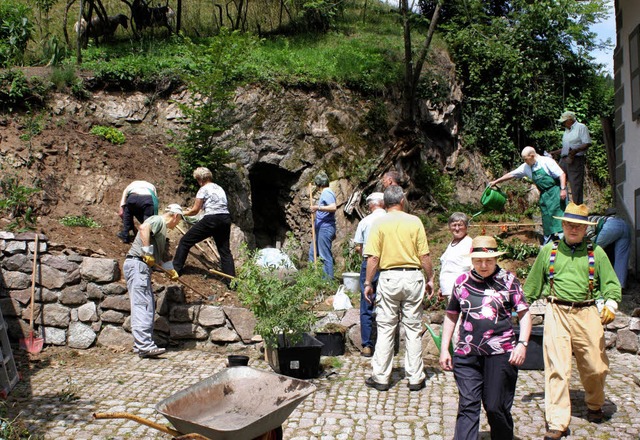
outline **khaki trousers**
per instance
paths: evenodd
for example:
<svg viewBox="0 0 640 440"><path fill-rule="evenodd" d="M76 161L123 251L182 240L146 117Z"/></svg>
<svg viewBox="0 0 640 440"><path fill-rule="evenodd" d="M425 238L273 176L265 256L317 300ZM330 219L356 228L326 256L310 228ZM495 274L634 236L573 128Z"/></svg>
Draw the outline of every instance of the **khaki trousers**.
<svg viewBox="0 0 640 440"><path fill-rule="evenodd" d="M422 271L418 270L408 271L394 271L390 270L380 272L376 295L376 311L377 339L372 360L373 378L377 383L388 384L392 373L394 340L398 323L398 317L401 313L401 323L404 327L406 340L405 365L405 374L410 384L418 384L425 380L424 365L422 357L422 316L423 310L422 301L424 296L425 280Z"/></svg>
<svg viewBox="0 0 640 440"><path fill-rule="evenodd" d="M544 332L545 395L546 421L549 429L566 430L570 424L571 414L571 406L569 389L572 366L572 353L574 354L581 381L585 391L585 401L590 410L600 409L604 403L604 391L605 379L609 371L609 362L605 352L604 332L596 306L577 308L549 303L546 305Z"/></svg>

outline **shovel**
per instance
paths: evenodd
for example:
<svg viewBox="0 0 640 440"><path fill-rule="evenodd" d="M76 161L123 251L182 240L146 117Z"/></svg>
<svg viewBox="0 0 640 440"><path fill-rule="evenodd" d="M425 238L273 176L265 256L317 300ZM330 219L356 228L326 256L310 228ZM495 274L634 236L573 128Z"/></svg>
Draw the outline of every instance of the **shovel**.
<svg viewBox="0 0 640 440"><path fill-rule="evenodd" d="M19 343L20 347L30 353L37 354L42 350L44 341L43 338L35 338L33 329L34 325L35 292L35 287L37 263L37 258L39 246L39 236L36 232L35 239L35 244L33 262L32 275L31 298L30 323L29 336L26 338L20 338Z"/></svg>

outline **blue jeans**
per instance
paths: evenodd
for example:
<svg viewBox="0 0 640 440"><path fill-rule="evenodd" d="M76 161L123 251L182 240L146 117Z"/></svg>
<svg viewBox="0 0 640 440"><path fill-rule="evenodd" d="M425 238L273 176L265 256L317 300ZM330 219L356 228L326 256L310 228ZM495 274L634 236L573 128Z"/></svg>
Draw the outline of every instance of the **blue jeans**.
<svg viewBox="0 0 640 440"><path fill-rule="evenodd" d="M332 279L334 275L334 262L331 249L332 243L336 236L336 229L335 224L324 223L315 226L317 252L318 258L323 262L323 270L327 279ZM312 262L314 261L313 243L312 243L309 250L309 261Z"/></svg>
<svg viewBox="0 0 640 440"><path fill-rule="evenodd" d="M364 296L364 285L366 278L366 271L367 259L364 258L361 265L360 276L360 290L361 294L360 303L361 344L364 347L374 347L375 343L372 339L372 332L375 327L374 311L375 309L375 293L379 276L379 272L376 273L372 281L372 286L374 290L374 296L371 303L367 302Z"/></svg>
<svg viewBox="0 0 640 440"><path fill-rule="evenodd" d="M596 243L603 248L605 248L612 244L614 245L614 260L613 264L616 275L622 287L626 288L626 281L627 277L631 235L629 227L622 218L612 217L607 219L602 229L596 239Z"/></svg>

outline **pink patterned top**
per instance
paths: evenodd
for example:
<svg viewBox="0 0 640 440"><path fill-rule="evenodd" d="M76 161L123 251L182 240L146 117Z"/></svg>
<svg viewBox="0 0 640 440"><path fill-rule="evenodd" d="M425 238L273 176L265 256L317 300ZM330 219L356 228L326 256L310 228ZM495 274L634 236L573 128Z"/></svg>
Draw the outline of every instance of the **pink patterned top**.
<svg viewBox="0 0 640 440"><path fill-rule="evenodd" d="M519 281L511 272L498 267L492 276L483 278L473 270L462 275L456 279L451 298L446 310L448 314L457 315L462 314L458 341L454 353L463 356L474 355L486 356L511 352L515 346L515 336L511 321L511 311L519 312L529 309Z"/></svg>

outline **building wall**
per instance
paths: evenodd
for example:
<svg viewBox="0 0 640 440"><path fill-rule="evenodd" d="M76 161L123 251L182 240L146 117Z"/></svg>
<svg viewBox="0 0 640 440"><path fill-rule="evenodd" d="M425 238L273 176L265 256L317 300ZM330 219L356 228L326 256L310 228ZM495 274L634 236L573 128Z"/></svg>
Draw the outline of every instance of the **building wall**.
<svg viewBox="0 0 640 440"><path fill-rule="evenodd" d="M616 94L615 99L615 124L616 160L616 193L617 207L624 208L627 217L633 225L635 245L632 254L632 263L635 268L636 275L640 274L640 117L633 119L632 109L630 57L629 37L640 24L640 0L616 0L615 4L617 35L616 48L614 54L614 70Z"/></svg>

